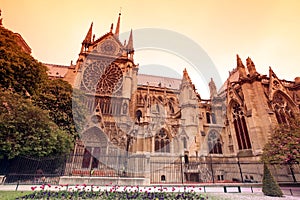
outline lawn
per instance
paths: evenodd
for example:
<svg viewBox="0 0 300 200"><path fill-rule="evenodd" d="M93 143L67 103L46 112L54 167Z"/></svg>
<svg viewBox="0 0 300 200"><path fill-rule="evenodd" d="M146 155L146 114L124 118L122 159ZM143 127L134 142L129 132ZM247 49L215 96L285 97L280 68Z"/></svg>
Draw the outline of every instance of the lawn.
<svg viewBox="0 0 300 200"><path fill-rule="evenodd" d="M29 191L25 191L27 192L19 191L0 191L0 199L3 200L14 200L18 197L21 197L29 194L33 192Z"/></svg>

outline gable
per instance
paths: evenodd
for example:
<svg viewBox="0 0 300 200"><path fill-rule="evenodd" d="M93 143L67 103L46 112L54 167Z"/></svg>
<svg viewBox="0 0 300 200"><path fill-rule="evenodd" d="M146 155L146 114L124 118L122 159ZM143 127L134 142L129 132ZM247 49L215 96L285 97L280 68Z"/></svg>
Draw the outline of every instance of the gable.
<svg viewBox="0 0 300 200"><path fill-rule="evenodd" d="M116 56L121 56L124 51L124 47L116 37L114 37L112 33L109 33L96 40L94 43L92 47L92 53L95 53L103 55Z"/></svg>

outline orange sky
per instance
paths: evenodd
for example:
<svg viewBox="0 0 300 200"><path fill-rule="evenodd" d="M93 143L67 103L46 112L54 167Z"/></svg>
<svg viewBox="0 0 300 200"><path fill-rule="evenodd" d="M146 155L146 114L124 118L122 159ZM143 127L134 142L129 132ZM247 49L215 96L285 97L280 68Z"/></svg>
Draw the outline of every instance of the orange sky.
<svg viewBox="0 0 300 200"><path fill-rule="evenodd" d="M244 62L249 55L251 57L260 73L267 74L269 65L281 79L291 80L300 75L299 63L300 59L300 0L253 0L249 1L241 0L155 0L148 1L136 0L114 0L110 1L96 0L83 1L69 0L0 0L0 7L2 11L3 23L6 28L21 34L32 49L32 55L40 61L49 63L69 65L71 60L76 61L83 39L92 21L94 22L94 32L97 38L108 32L112 22L116 23L119 10L122 6L121 31L125 32L141 28L161 28L171 30L183 34L196 42L205 50L216 66L224 82L227 78L228 72L236 66L236 54L238 53ZM151 57L145 58L136 56L136 62L143 64L144 60L151 60ZM177 65L169 59L170 65ZM153 62L159 64L154 57Z"/></svg>

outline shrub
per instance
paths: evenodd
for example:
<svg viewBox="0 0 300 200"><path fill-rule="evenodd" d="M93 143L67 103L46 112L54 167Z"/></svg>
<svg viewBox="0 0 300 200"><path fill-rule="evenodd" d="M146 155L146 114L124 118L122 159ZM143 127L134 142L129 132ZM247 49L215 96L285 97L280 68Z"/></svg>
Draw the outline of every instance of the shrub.
<svg viewBox="0 0 300 200"><path fill-rule="evenodd" d="M264 164L263 184L262 191L266 196L281 197L283 196L283 194L277 182L276 181L268 168L267 164Z"/></svg>

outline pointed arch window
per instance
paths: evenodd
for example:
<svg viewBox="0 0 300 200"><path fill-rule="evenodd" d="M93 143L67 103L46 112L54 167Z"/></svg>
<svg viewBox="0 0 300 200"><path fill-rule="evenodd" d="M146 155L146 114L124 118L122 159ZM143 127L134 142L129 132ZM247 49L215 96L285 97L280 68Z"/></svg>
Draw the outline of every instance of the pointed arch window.
<svg viewBox="0 0 300 200"><path fill-rule="evenodd" d="M209 153L212 154L222 154L222 147L220 134L216 131L214 131L214 130L210 132L208 136L208 143Z"/></svg>
<svg viewBox="0 0 300 200"><path fill-rule="evenodd" d="M85 144L86 145L84 149L82 162L81 165L82 168L86 168L90 169L93 168L97 168L100 164L99 160L101 157L101 155L105 155L108 147L107 146L107 139L106 135L102 130L97 127L91 127L91 128L85 131L82 135L81 139Z"/></svg>
<svg viewBox="0 0 300 200"><path fill-rule="evenodd" d="M160 130L155 136L155 152L168 153L170 153L170 139L165 129L160 129Z"/></svg>
<svg viewBox="0 0 300 200"><path fill-rule="evenodd" d="M236 134L238 146L239 150L247 149L251 149L252 148L248 130L247 127L245 118L244 113L241 107L238 103L234 102L232 106L232 111L234 127Z"/></svg>
<svg viewBox="0 0 300 200"><path fill-rule="evenodd" d="M137 110L136 113L136 117L138 121L139 124L141 121L142 115L142 111L141 110Z"/></svg>
<svg viewBox="0 0 300 200"><path fill-rule="evenodd" d="M215 113L211 113L212 123L214 124L218 123L216 121L216 118Z"/></svg>
<svg viewBox="0 0 300 200"><path fill-rule="evenodd" d="M209 112L207 112L206 115L206 120L209 125L211 122L211 116Z"/></svg>
<svg viewBox="0 0 300 200"><path fill-rule="evenodd" d="M170 100L168 103L169 109L171 114L174 114L174 109L173 104Z"/></svg>
<svg viewBox="0 0 300 200"><path fill-rule="evenodd" d="M273 99L273 106L276 117L277 120L279 124L289 124L289 119L294 117L293 110L292 112L291 106L287 99L279 92L278 92L274 94Z"/></svg>
<svg viewBox="0 0 300 200"><path fill-rule="evenodd" d="M183 148L186 149L187 147L187 140L185 136L182 140L183 142Z"/></svg>

